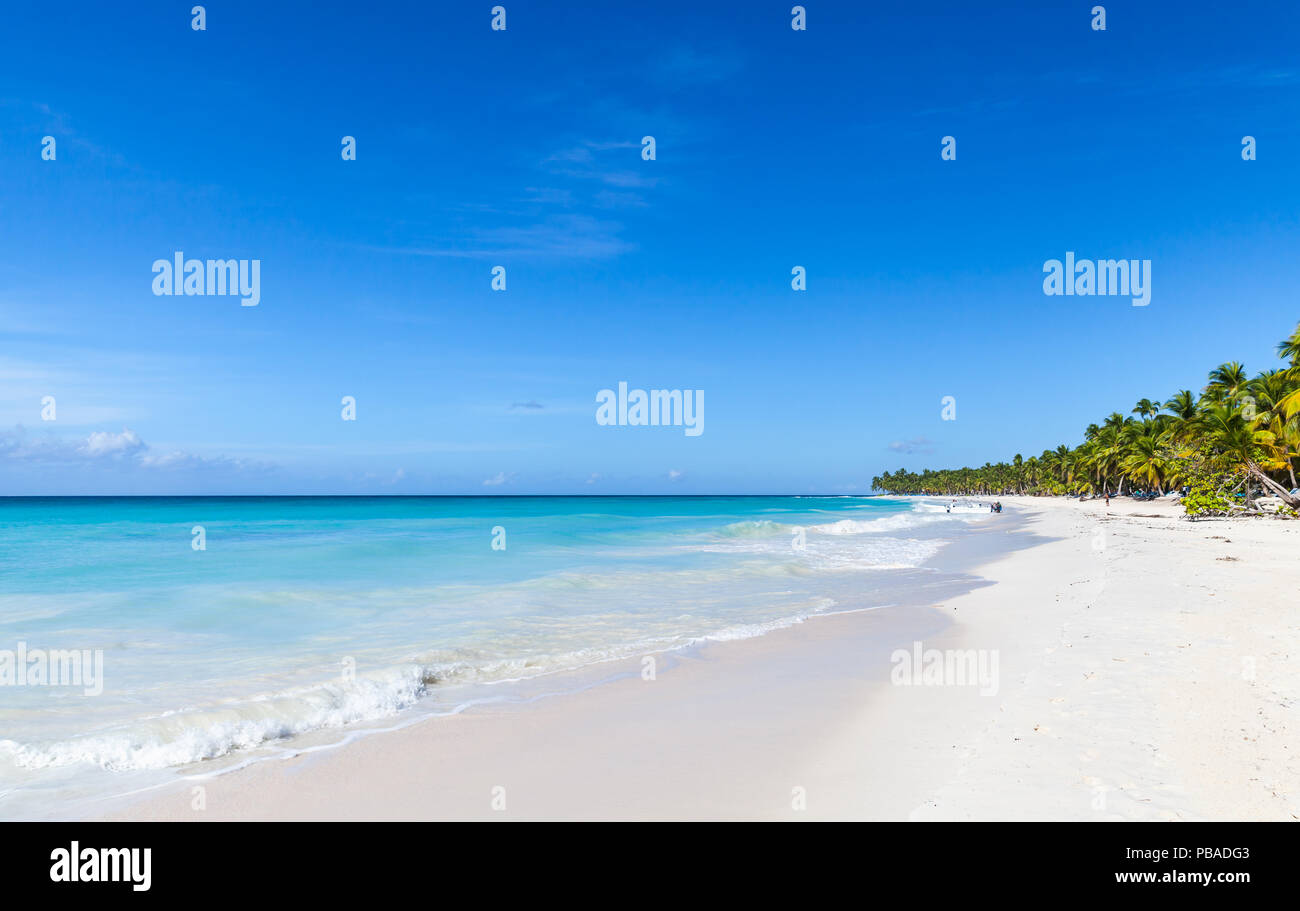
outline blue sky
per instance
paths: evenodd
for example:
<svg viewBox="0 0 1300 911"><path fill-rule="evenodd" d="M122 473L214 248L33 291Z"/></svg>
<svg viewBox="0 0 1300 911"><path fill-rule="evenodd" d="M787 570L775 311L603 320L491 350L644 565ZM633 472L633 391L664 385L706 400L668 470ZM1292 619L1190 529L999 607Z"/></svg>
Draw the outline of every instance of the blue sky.
<svg viewBox="0 0 1300 911"><path fill-rule="evenodd" d="M884 469L980 464L1079 440L1083 426L1143 398L1201 386L1209 367L1236 358L1253 371L1280 365L1273 346L1296 325L1293 266L1300 233L1300 11L1293 2L1107 3L1107 31L1092 31L1090 3L807 3L807 31L790 29L790 3L507 3L507 31L490 30L491 4L207 3L207 31L190 29L189 3L18 5L6 10L0 36L0 493L859 493ZM245 309L231 296L153 296L151 264L179 249L193 257L261 260L261 305ZM1143 309L1120 297L1045 297L1042 264L1071 250L1081 258L1151 259L1153 298ZM595 393L618 385L705 391L705 431L596 425ZM942 136L957 138L957 161L940 161ZM507 291L490 290L492 266L507 267ZM1241 160L1242 136L1257 137L1258 161ZM342 136L357 137L357 161L340 159ZM340 420L342 396L357 398L357 421ZM807 291L790 289L794 265L808 269ZM944 395L957 398L957 421L940 420ZM657 160L641 160L642 136L656 137ZM41 160L43 136L56 137L57 160ZM56 397L57 420L40 420L45 395Z"/></svg>

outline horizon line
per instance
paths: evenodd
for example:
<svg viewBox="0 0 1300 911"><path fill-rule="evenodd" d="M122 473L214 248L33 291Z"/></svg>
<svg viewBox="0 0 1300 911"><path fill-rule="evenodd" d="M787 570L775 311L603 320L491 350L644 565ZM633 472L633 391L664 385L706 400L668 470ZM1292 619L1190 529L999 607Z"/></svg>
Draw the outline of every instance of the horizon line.
<svg viewBox="0 0 1300 911"><path fill-rule="evenodd" d="M887 493L852 494L787 493L649 494L581 493L577 494L480 494L47 494L0 495L0 501L13 500L108 499L338 499L343 498L366 499L404 499L417 498L440 499L506 498L745 498L770 497L805 498L852 498L893 496Z"/></svg>

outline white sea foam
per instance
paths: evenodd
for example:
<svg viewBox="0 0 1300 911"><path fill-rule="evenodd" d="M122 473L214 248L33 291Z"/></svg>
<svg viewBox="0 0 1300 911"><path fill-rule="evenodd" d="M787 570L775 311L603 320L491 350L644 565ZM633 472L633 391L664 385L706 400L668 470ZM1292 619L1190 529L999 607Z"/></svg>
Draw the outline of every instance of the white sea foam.
<svg viewBox="0 0 1300 911"><path fill-rule="evenodd" d="M921 501L914 504L913 508L916 512L929 515L936 515L940 514L958 516L968 516L975 515L984 516L990 513L989 502L978 502L962 501L952 504L947 501Z"/></svg>
<svg viewBox="0 0 1300 911"><path fill-rule="evenodd" d="M751 538L759 538L787 534L794 526L763 519L764 520L748 520L732 523L725 526L716 533L718 537Z"/></svg>
<svg viewBox="0 0 1300 911"><path fill-rule="evenodd" d="M812 526L808 529L822 534L843 535L872 534L913 529L927 526L938 526L948 522L964 522L988 514L987 507L960 504L949 509L940 503L918 502L912 505L911 511L865 520L845 518L835 522Z"/></svg>
<svg viewBox="0 0 1300 911"><path fill-rule="evenodd" d="M85 763L110 770L159 769L218 757L236 749L250 749L270 741L318 729L340 727L351 723L389 716L414 703L424 693L428 679L423 669L411 666L345 681L332 682L198 708L169 712L140 720L113 731L50 743L22 743L0 739L0 752L21 769L39 769Z"/></svg>
<svg viewBox="0 0 1300 911"><path fill-rule="evenodd" d="M693 530L677 535L632 535L607 550L595 547L557 571L501 581L356 589L340 586L297 590L290 587L188 589L187 595L265 616L286 605L344 618L338 629L352 630L357 609L374 618L362 641L340 638L332 628L300 645L278 627L261 633L278 650L205 654L195 644L205 640L188 628L144 644L107 625L123 667L137 678L117 685L126 697L98 703L87 717L72 703L53 703L39 724L6 725L10 739L0 740L0 772L19 774L5 784L42 782L52 770L62 782L86 769L144 773L189 765L244 751L257 758L273 752L262 748L300 735L425 713L451 711L482 697L483 687L513 692L503 684L697 644L749 638L799 624L836 606L835 594L856 605L863 591L890 584L878 574L864 587L862 573L920 568L945 544L942 522L963 523L980 515L976 507L949 514L942 503L916 501L910 509L870 519L871 511L850 510L853 518L803 525L766 518L738 521L710 531ZM177 668L219 668L203 678L165 674L140 656L144 649L173 655ZM354 679L321 679L342 652L354 650L360 669ZM74 603L48 595L44 602L11 605L39 618L54 617ZM114 613L96 598L74 604L99 624ZM25 706L1 717L20 722L35 717ZM445 647L414 653L422 639ZM806 534L806 546L793 547L799 528ZM226 769L230 763L214 763L205 769Z"/></svg>
<svg viewBox="0 0 1300 911"><path fill-rule="evenodd" d="M169 711L124 725L117 730L54 742L28 743L0 739L0 758L20 769L32 771L80 765L95 766L109 771L158 770L219 758L237 750L249 750L296 735L389 718L418 703L432 687L440 685L508 683L710 641L726 641L754 637L801 622L835 604L834 599L822 599L812 606L767 622L727 626L701 635L657 636L603 648L583 648L561 654L508 658L432 655L429 660L336 681L211 705Z"/></svg>
<svg viewBox="0 0 1300 911"><path fill-rule="evenodd" d="M744 624L728 627L700 638L698 641L731 641L759 637L776 630L788 628L802 623L814 616L825 612L837 603L832 599L824 599L820 604L808 611L764 623Z"/></svg>
<svg viewBox="0 0 1300 911"><path fill-rule="evenodd" d="M909 511L868 519L844 518L833 522L800 526L768 520L748 520L729 524L718 531L717 537L742 539L749 538L763 539L791 535L798 527L804 527L806 532L827 535L847 535L876 534L908 530L953 521L963 521L988 514L988 506L963 502L949 508L946 502L917 501L912 503Z"/></svg>

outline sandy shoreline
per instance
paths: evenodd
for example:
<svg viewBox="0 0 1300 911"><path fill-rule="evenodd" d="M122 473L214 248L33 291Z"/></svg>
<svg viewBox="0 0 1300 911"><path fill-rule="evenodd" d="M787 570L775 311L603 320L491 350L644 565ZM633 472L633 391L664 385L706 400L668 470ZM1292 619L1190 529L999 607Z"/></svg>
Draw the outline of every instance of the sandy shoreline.
<svg viewBox="0 0 1300 911"><path fill-rule="evenodd" d="M825 617L754 639L714 644L661 663L655 680L643 680L639 660L614 669L624 676L581 691L525 704L485 706L369 736L341 747L268 762L150 793L112 817L140 819L1300 819L1300 725L1294 716L1298 686L1290 664L1300 651L1300 615L1290 605L1300 582L1300 523L1251 520L1186 522L1171 504L1009 498L1007 511L976 533L1001 553L976 571L991 583L927 608L903 607ZM976 650L997 660L996 694L970 685L891 685L891 653L920 641L926 649ZM205 809L195 810L193 786L202 783Z"/></svg>

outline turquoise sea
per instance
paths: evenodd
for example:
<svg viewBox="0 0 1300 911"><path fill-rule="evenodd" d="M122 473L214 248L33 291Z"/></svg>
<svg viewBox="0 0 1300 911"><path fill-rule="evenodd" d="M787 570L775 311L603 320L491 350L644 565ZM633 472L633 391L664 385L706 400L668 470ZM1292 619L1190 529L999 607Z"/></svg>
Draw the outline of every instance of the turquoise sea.
<svg viewBox="0 0 1300 911"><path fill-rule="evenodd" d="M301 744L306 737L457 710L474 701L508 697L518 682L624 658L757 635L825 613L931 599L946 580L937 560L946 542L986 514L897 499L848 497L261 497L257 498L0 498L0 677L10 673L0 688L0 819L92 812L97 799L199 770L218 769ZM16 683L19 654L55 650L102 654L101 687Z"/></svg>

